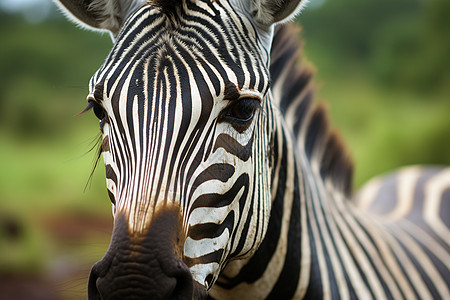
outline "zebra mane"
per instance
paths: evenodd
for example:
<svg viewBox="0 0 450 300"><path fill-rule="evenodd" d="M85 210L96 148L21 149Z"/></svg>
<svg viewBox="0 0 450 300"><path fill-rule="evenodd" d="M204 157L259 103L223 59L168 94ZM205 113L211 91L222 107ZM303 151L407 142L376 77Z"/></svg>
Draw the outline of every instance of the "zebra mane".
<svg viewBox="0 0 450 300"><path fill-rule="evenodd" d="M182 0L147 0L147 2L151 4L151 5L160 9L162 13L166 15L167 16L176 16L176 12L178 7L182 6Z"/></svg>
<svg viewBox="0 0 450 300"><path fill-rule="evenodd" d="M299 40L300 28L291 24L283 24L276 27L272 44L270 71L275 104L277 104L287 123L297 140L298 146L304 150L313 167L316 167L324 181L329 180L337 190L350 197L352 190L353 163L337 130L332 130L329 121L326 105L322 103L315 105L314 100L314 87L312 80L314 73L314 69L303 61L301 48L303 43Z"/></svg>

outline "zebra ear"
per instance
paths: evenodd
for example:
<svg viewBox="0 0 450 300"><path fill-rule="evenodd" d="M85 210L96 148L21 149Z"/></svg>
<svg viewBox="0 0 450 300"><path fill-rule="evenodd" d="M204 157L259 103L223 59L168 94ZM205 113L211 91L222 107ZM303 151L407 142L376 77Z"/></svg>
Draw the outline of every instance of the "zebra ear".
<svg viewBox="0 0 450 300"><path fill-rule="evenodd" d="M54 0L59 7L65 12L68 17L84 27L110 31L115 36L129 15L139 8L141 6L145 4L146 0Z"/></svg>
<svg viewBox="0 0 450 300"><path fill-rule="evenodd" d="M269 26L276 23L281 23L289 21L295 17L301 10L306 4L309 0L250 0L250 11L254 18L258 22L262 25Z"/></svg>

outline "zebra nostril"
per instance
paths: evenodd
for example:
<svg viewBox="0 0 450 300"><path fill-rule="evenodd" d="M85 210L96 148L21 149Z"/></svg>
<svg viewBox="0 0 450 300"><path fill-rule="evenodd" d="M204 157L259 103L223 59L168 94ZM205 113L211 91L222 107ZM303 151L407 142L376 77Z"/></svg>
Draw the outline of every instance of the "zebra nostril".
<svg viewBox="0 0 450 300"><path fill-rule="evenodd" d="M176 270L172 276L176 279L176 285L172 293L172 298L179 299L192 299L193 289L193 279L191 274L189 270L186 265L185 265L179 260L176 264Z"/></svg>
<svg viewBox="0 0 450 300"><path fill-rule="evenodd" d="M102 298L98 289L97 284L97 280L99 277L95 269L95 264L90 273L88 284L88 299L91 300L101 300Z"/></svg>

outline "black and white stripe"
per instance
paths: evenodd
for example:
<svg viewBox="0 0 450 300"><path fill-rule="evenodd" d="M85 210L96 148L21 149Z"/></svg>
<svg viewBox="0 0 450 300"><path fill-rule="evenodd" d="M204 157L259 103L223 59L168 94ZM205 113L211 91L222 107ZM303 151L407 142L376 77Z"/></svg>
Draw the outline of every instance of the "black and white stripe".
<svg viewBox="0 0 450 300"><path fill-rule="evenodd" d="M267 163L267 146L271 131L268 122L268 100L264 99L269 86L268 70L262 56L253 54L258 47L256 43L256 32L249 22L239 16L227 2L186 1L179 15L172 19L157 8L147 5L138 10L127 22L117 37L117 41L102 67L90 80L91 99L97 102L105 112L105 119L102 123L103 145L108 145L103 154L107 171L107 188L114 205L115 214L124 213L128 216L130 231L142 232L146 230L153 214L168 202L181 207L186 234L184 260L198 282L210 286L230 258L246 256L260 243L265 233L270 206L270 193L267 189L270 172ZM252 98L262 102L256 111L254 119L246 128L223 120L222 116L228 107L243 98ZM173 31L167 32L167 26L174 26Z"/></svg>
<svg viewBox="0 0 450 300"><path fill-rule="evenodd" d="M182 261L189 269L195 281L208 289L211 297L221 299L449 299L450 263L449 227L450 169L405 169L371 183L353 200L351 196L352 165L338 135L330 130L324 105L313 106L312 71L299 62L297 33L280 25L273 36L273 24L290 18L305 1L215 1L199 0L134 2L127 6L113 5L122 1L83 1L87 15L75 9L74 14L89 25L96 26L98 20L91 21L91 15L99 14L103 28L111 31L116 41L104 64L91 79L88 99L100 121L103 137L102 148L106 168L107 186L116 216L126 216L130 236L147 233L153 218L168 206L179 208L183 221L177 238L183 241ZM102 2L111 10L117 7L126 9L126 21L122 26L116 16L88 10L93 6L99 10ZM69 11L74 1L62 0Z"/></svg>
<svg viewBox="0 0 450 300"><path fill-rule="evenodd" d="M274 148L274 167L272 171L272 189L273 201L270 221L265 239L255 254L244 262L231 262L211 292L216 299L234 299L250 297L256 299L449 299L450 263L449 208L450 202L450 168L407 168L386 177L376 179L353 198L350 193L351 165L336 133L330 131L323 106L312 107L311 72L302 64L292 64L298 57L298 44L294 42L297 33L284 28L278 28L273 45L271 73L274 84L272 90L281 113L277 115Z"/></svg>

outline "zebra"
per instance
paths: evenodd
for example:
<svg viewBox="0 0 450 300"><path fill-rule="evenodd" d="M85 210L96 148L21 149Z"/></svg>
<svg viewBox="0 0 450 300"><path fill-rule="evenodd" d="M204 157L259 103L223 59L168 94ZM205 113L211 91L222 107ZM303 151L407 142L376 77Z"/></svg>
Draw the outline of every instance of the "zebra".
<svg viewBox="0 0 450 300"><path fill-rule="evenodd" d="M110 245L104 257L92 267L88 283L88 299L432 299L449 299L450 263L449 205L450 201L450 167L409 167L370 182L357 194L352 193L352 161L338 133L330 127L325 106L314 102L313 72L301 59L298 32L290 25L284 25L301 11L306 1L300 0L129 0L59 0L58 4L68 16L83 26L109 32L114 42L113 48L102 65L89 82L88 104L84 112L92 109L99 121L102 138L101 148L106 168L107 191L112 204L114 226Z"/></svg>

